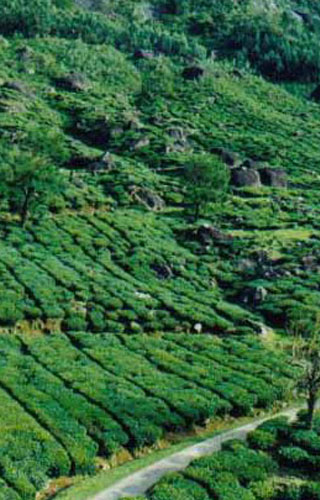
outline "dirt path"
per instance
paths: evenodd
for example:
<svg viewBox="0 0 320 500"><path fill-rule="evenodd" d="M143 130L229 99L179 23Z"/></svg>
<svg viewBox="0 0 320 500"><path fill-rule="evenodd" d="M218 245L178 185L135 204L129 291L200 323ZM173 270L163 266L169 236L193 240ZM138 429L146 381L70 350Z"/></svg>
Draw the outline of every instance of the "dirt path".
<svg viewBox="0 0 320 500"><path fill-rule="evenodd" d="M300 408L298 409L289 409L267 418L259 419L251 423L223 433L187 448L138 471L131 475L121 480L92 498L91 500L114 500L126 497L142 495L164 475L170 472L179 471L185 469L192 460L220 450L222 442L232 439L238 439L245 440L248 433L254 429L266 420L279 416L286 416L293 420Z"/></svg>

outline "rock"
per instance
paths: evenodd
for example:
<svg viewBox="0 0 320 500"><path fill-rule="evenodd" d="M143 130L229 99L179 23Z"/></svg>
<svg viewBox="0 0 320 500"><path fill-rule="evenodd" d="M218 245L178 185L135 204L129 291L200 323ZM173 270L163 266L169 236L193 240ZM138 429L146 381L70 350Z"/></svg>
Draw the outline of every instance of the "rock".
<svg viewBox="0 0 320 500"><path fill-rule="evenodd" d="M166 153L179 152L183 152L187 151L190 147L189 143L188 142L187 135L183 129L181 128L175 128L168 131L168 135L172 138L172 142L166 145Z"/></svg>
<svg viewBox="0 0 320 500"><path fill-rule="evenodd" d="M240 166L242 161L241 156L237 153L236 153L231 150L222 147L212 148L211 152L216 155L220 157L221 160L231 168L235 168Z"/></svg>
<svg viewBox="0 0 320 500"><path fill-rule="evenodd" d="M26 45L17 50L17 53L19 58L22 62L26 62L31 60L33 56L33 51L30 47Z"/></svg>
<svg viewBox="0 0 320 500"><path fill-rule="evenodd" d="M317 268L317 261L316 257L312 255L309 255L302 258L303 268L308 271L315 271Z"/></svg>
<svg viewBox="0 0 320 500"><path fill-rule="evenodd" d="M259 287L247 289L244 292L241 299L245 304L252 306L257 306L264 302L268 294L268 291L263 287L259 286Z"/></svg>
<svg viewBox="0 0 320 500"><path fill-rule="evenodd" d="M153 263L151 267L156 273L158 278L164 280L169 279L173 277L173 272L170 266L166 264Z"/></svg>
<svg viewBox="0 0 320 500"><path fill-rule="evenodd" d="M203 329L203 327L201 323L198 323L194 325L194 330L199 334L201 334Z"/></svg>
<svg viewBox="0 0 320 500"><path fill-rule="evenodd" d="M85 76L80 73L73 72L67 75L54 79L57 86L65 90L76 92L82 92L88 90L89 84Z"/></svg>
<svg viewBox="0 0 320 500"><path fill-rule="evenodd" d="M264 185L273 187L286 188L288 184L287 181L287 176L285 171L280 169L266 168L264 168L259 171L262 183Z"/></svg>
<svg viewBox="0 0 320 500"><path fill-rule="evenodd" d="M242 164L241 166L251 169L257 169L261 168L265 166L262 162L254 160L250 158L247 158Z"/></svg>
<svg viewBox="0 0 320 500"><path fill-rule="evenodd" d="M132 186L130 194L132 198L143 205L150 210L155 211L160 211L165 207L165 203L163 199L157 194L149 189L137 186Z"/></svg>
<svg viewBox="0 0 320 500"><path fill-rule="evenodd" d="M313 91L310 95L310 98L317 102L320 102L320 85L318 85Z"/></svg>
<svg viewBox="0 0 320 500"><path fill-rule="evenodd" d="M182 75L185 80L197 80L204 76L204 69L198 66L190 66L192 67L188 67L183 70Z"/></svg>
<svg viewBox="0 0 320 500"><path fill-rule="evenodd" d="M243 272L250 272L255 270L256 268L256 264L254 260L248 258L240 260L237 267L238 271Z"/></svg>
<svg viewBox="0 0 320 500"><path fill-rule="evenodd" d="M150 139L147 137L142 137L142 138L132 141L130 147L131 150L137 150L141 149L150 145Z"/></svg>
<svg viewBox="0 0 320 500"><path fill-rule="evenodd" d="M97 161L92 162L89 166L91 173L96 174L102 172L107 172L111 171L114 165L113 161L112 156L108 150L107 152L103 154L101 158Z"/></svg>
<svg viewBox="0 0 320 500"><path fill-rule="evenodd" d="M206 224L200 226L194 233L196 237L196 238L202 245L206 246L211 245L213 241L227 241L233 239L231 235L227 235L220 230L210 225Z"/></svg>
<svg viewBox="0 0 320 500"><path fill-rule="evenodd" d="M134 53L134 58L137 59L152 59L156 56L155 55L153 52L144 50L142 49L137 49Z"/></svg>
<svg viewBox="0 0 320 500"><path fill-rule="evenodd" d="M249 169L245 167L241 167L232 170L231 179L231 184L237 187L261 187L261 181L260 176L258 171L254 169Z"/></svg>
<svg viewBox="0 0 320 500"><path fill-rule="evenodd" d="M9 90L13 90L20 93L25 95L30 96L32 95L32 91L30 89L24 82L16 80L11 80L13 81L8 81L4 83L3 87L9 89Z"/></svg>

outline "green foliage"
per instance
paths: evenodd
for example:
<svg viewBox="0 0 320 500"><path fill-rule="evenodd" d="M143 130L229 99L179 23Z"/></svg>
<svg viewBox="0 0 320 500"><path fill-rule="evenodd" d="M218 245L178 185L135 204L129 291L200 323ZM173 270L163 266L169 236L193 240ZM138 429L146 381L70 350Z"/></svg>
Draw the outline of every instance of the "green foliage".
<svg viewBox="0 0 320 500"><path fill-rule="evenodd" d="M226 166L214 155L193 155L188 158L185 168L186 196L186 201L192 208L195 219L198 219L200 215L204 214L205 210L210 203L217 205L225 200L229 181L229 173Z"/></svg>
<svg viewBox="0 0 320 500"><path fill-rule="evenodd" d="M33 213L37 210L45 208L53 194L61 192L63 184L63 179L57 169L48 163L44 157L36 157L32 154L27 152L22 152L16 149L5 154L1 167L0 178L0 187L2 198L8 202L10 210L19 214L22 226L28 220L29 213Z"/></svg>

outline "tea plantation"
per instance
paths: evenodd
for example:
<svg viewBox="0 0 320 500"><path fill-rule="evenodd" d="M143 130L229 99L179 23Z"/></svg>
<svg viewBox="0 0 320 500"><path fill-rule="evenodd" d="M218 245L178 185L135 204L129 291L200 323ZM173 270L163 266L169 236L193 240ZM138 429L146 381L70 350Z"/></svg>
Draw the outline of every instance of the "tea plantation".
<svg viewBox="0 0 320 500"><path fill-rule="evenodd" d="M150 499L154 500L171 499L192 499L207 500L211 499L272 500L316 500L320 498L319 467L319 449L320 441L319 416L315 422L315 427L313 431L306 430L301 420L290 425L284 416L266 422L249 435L247 442L232 440L224 443L221 451L213 455L196 460L183 472L170 474L159 481L145 497L137 497L136 500Z"/></svg>
<svg viewBox="0 0 320 500"><path fill-rule="evenodd" d="M276 408L293 399L299 370L291 364L290 349L294 328L307 334L318 316L320 297L320 105L319 70L320 9L317 0L242 0L149 0L0 0L0 500L45 500L41 492L52 479L96 473L99 464L116 464L151 451L179 433ZM230 498L232 487L239 498L279 498L261 493L286 459L280 450L286 447L284 433L274 439L270 456L244 446L195 465L186 473L165 480L150 493L150 498ZM317 498L318 485L305 486L301 477L295 498ZM258 475L253 478L229 470L231 463L250 463ZM212 471L222 477L217 488L208 477ZM297 444L307 454L315 455L308 444ZM316 459L304 457L304 463L314 464Z"/></svg>
<svg viewBox="0 0 320 500"><path fill-rule="evenodd" d="M161 336L71 333L67 336L60 333L47 336L16 335L4 334L0 335L0 385L1 447L0 464L4 498L32 499L50 478L74 474L89 474L95 471L96 456L109 458L125 449L132 454L158 442L169 432L177 432L228 415L239 416L252 415L254 408L269 409L278 402L289 396L293 381L294 372L283 355L270 353L255 339L221 341L210 337L168 334Z"/></svg>

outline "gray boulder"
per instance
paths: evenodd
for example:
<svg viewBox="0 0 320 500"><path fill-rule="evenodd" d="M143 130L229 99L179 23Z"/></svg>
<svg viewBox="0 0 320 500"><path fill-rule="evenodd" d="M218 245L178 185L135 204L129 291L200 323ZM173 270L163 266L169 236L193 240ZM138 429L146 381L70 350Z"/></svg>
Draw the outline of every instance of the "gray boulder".
<svg viewBox="0 0 320 500"><path fill-rule="evenodd" d="M234 152L233 151L226 148L220 147L216 147L211 150L212 153L215 154L220 157L221 160L227 165L231 168L235 168L240 166L242 161L241 157L238 153Z"/></svg>
<svg viewBox="0 0 320 500"><path fill-rule="evenodd" d="M254 169L249 169L245 167L239 167L241 168L236 168L231 171L231 184L236 187L261 187L261 181L260 176L258 171Z"/></svg>
<svg viewBox="0 0 320 500"><path fill-rule="evenodd" d="M81 73L72 72L72 73L65 75L55 79L56 85L62 89L74 92L82 92L88 90L89 86L88 81L85 76Z"/></svg>
<svg viewBox="0 0 320 500"><path fill-rule="evenodd" d="M285 171L280 169L268 168L264 168L264 169L259 170L262 183L264 185L272 187L286 188L288 184L287 180L287 176Z"/></svg>
<svg viewBox="0 0 320 500"><path fill-rule="evenodd" d="M190 66L192 67L188 67L183 70L182 75L185 80L197 80L204 76L204 70L202 67L196 66Z"/></svg>
<svg viewBox="0 0 320 500"><path fill-rule="evenodd" d="M136 186L131 186L131 190L130 194L132 198L139 203L143 205L150 210L154 211L158 211L162 210L165 206L164 200L156 193L147 188Z"/></svg>

